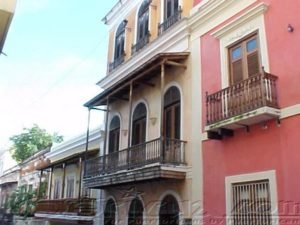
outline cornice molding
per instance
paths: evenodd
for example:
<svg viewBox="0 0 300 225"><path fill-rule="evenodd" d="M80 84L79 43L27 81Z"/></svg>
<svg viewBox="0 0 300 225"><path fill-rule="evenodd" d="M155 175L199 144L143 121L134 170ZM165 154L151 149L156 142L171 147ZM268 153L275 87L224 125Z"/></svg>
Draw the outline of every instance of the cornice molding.
<svg viewBox="0 0 300 225"><path fill-rule="evenodd" d="M86 135L84 134L69 140L59 145L52 148L50 152L46 154L46 158L50 159L52 161L56 161L57 158L61 159L65 157L64 156L80 152L83 152L85 149L86 139ZM100 148L100 143L103 138L100 128L97 129L92 131L91 132L89 136L89 143L91 147L92 145L90 144L97 144ZM75 151L79 149L82 148L81 150L77 151Z"/></svg>
<svg viewBox="0 0 300 225"><path fill-rule="evenodd" d="M232 21L223 26L211 34L212 35L216 38L220 39L221 38L232 31L233 30L248 22L254 18L262 14L268 9L268 5L264 3L261 3L247 11L243 14L236 18Z"/></svg>

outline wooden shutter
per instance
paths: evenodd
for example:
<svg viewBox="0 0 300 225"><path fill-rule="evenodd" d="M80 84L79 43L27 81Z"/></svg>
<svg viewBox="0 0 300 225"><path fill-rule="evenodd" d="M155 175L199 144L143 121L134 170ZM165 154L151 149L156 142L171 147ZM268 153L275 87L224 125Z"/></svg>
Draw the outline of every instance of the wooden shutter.
<svg viewBox="0 0 300 225"><path fill-rule="evenodd" d="M249 78L250 77L259 73L259 60L258 51L255 51L255 52L248 55L247 58L248 74Z"/></svg>
<svg viewBox="0 0 300 225"><path fill-rule="evenodd" d="M243 80L243 63L242 59L240 59L232 63L232 83L234 84Z"/></svg>

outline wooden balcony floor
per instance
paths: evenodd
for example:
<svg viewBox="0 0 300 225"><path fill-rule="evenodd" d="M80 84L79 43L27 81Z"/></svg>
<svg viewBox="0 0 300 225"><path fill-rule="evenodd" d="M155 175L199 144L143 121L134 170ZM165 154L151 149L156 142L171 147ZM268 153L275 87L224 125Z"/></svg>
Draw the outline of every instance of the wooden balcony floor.
<svg viewBox="0 0 300 225"><path fill-rule="evenodd" d="M172 179L181 180L185 179L186 175L186 170L183 166L182 169L178 168L174 169L174 168L161 165L157 164L153 164L146 167L130 170L125 170L116 172L118 173L106 174L95 177L84 179L84 185L89 188L103 188L128 183L133 183L141 182L147 180Z"/></svg>

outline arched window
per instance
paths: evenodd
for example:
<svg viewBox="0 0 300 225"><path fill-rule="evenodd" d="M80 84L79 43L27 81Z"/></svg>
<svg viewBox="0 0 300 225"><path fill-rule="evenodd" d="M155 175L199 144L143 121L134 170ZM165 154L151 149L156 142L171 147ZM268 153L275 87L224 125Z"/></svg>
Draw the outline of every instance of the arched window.
<svg viewBox="0 0 300 225"><path fill-rule="evenodd" d="M147 111L146 107L144 103L139 103L136 107L133 114L132 121L132 145L135 145L143 143L146 141L146 123Z"/></svg>
<svg viewBox="0 0 300 225"><path fill-rule="evenodd" d="M164 16L165 20L166 20L171 17L175 15L177 12L178 14L179 9L179 5L178 0L165 0L165 12Z"/></svg>
<svg viewBox="0 0 300 225"><path fill-rule="evenodd" d="M140 8L139 9L138 13L137 30L137 39L136 44L133 49L133 52L137 51L145 46L149 41L149 8L150 0L144 0Z"/></svg>
<svg viewBox="0 0 300 225"><path fill-rule="evenodd" d="M104 225L115 225L116 208L116 206L113 200L111 198L106 204L105 210L104 213Z"/></svg>
<svg viewBox="0 0 300 225"><path fill-rule="evenodd" d="M120 130L120 120L118 116L114 116L110 123L109 132L109 153L111 153L115 152L119 150L119 146Z"/></svg>
<svg viewBox="0 0 300 225"><path fill-rule="evenodd" d="M179 208L177 200L171 195L168 195L162 200L159 213L159 225L178 225L179 223Z"/></svg>
<svg viewBox="0 0 300 225"><path fill-rule="evenodd" d="M128 225L142 225L143 223L143 213L144 209L141 201L137 198L135 198L131 203L130 205L128 217Z"/></svg>
<svg viewBox="0 0 300 225"><path fill-rule="evenodd" d="M168 89L164 96L164 135L166 138L175 139L180 139L181 110L181 105L180 92L177 87L173 86L172 87Z"/></svg>
<svg viewBox="0 0 300 225"><path fill-rule="evenodd" d="M125 35L125 29L127 22L125 19L119 26L117 29L115 37L115 46L114 57L114 61L118 61L123 58L124 54Z"/></svg>

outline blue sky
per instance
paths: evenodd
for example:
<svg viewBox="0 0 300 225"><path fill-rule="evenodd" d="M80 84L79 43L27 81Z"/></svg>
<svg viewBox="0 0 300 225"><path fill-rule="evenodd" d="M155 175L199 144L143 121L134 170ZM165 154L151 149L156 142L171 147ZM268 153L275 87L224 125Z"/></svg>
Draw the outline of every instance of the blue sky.
<svg viewBox="0 0 300 225"><path fill-rule="evenodd" d="M71 137L85 132L87 123L87 110L81 105L100 92L100 88L94 84L105 75L107 60L107 28L101 20L117 1L89 0L90 1L78 0L74 1L68 0L18 0L16 11L3 50L8 56L0 55L0 94L1 98L0 111L0 149L9 147L9 137L22 131L22 127L29 127L35 123L51 132L58 132L67 139ZM95 111L92 115L92 126L100 125L102 121L102 115Z"/></svg>

